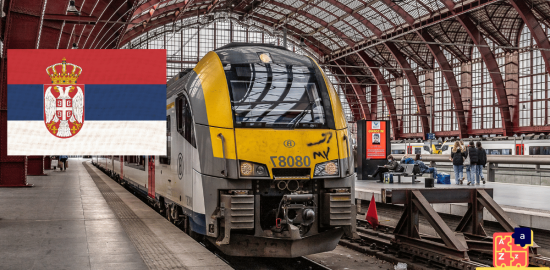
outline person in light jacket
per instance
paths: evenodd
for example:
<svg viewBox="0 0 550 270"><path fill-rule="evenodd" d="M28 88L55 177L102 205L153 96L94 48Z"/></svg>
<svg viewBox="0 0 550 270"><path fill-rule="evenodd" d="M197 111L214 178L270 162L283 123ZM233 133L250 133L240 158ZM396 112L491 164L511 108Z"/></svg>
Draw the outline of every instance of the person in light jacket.
<svg viewBox="0 0 550 270"><path fill-rule="evenodd" d="M463 174L463 170L464 164L463 166L464 159L466 155L459 141L456 141L454 144L451 155L451 159L453 163L453 168L455 175L455 184L459 185L463 183L464 179Z"/></svg>

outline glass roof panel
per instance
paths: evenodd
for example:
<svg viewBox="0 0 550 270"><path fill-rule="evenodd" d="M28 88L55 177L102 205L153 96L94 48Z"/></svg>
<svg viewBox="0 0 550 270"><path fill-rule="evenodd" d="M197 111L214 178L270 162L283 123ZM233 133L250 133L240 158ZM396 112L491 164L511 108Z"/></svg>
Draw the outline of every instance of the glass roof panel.
<svg viewBox="0 0 550 270"><path fill-rule="evenodd" d="M378 28L382 31L384 31L393 27L389 22L382 17L375 11L369 7L366 8L358 12L361 15L367 20L369 21Z"/></svg>
<svg viewBox="0 0 550 270"><path fill-rule="evenodd" d="M391 21L394 25L398 25L405 24L405 20L389 7L381 2L376 2L378 3L374 3L371 7L374 8L381 14Z"/></svg>
<svg viewBox="0 0 550 270"><path fill-rule="evenodd" d="M418 0L405 0L404 2L400 2L399 5L400 6L413 17L417 19L426 15L429 15L429 13L423 6L416 1Z"/></svg>

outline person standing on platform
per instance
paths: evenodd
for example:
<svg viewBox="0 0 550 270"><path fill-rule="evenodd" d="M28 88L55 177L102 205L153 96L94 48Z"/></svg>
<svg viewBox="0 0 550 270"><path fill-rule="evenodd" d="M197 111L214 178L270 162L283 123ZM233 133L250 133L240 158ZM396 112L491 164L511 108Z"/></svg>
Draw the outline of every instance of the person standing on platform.
<svg viewBox="0 0 550 270"><path fill-rule="evenodd" d="M481 142L477 142L476 145L477 149L478 159L476 171L476 181L479 186L480 182L480 177L483 182L484 185L486 182L483 175L483 169L485 166L487 162L487 155L485 149L482 148L482 146Z"/></svg>
<svg viewBox="0 0 550 270"><path fill-rule="evenodd" d="M63 167L61 167L61 164L59 164L60 170L66 171L68 156L66 155L62 155L60 156L59 157L59 163L62 163L63 165Z"/></svg>
<svg viewBox="0 0 550 270"><path fill-rule="evenodd" d="M467 149L466 154L467 154L466 158L470 157L469 158L469 162L470 161L469 165L466 165L466 169L468 181L468 185L475 185L475 181L477 169L478 157L478 153L473 141L470 141L469 146Z"/></svg>
<svg viewBox="0 0 550 270"><path fill-rule="evenodd" d="M357 158L358 154L357 149L357 145L354 145L353 148L354 165L355 170L354 168L355 173L357 173L358 162Z"/></svg>
<svg viewBox="0 0 550 270"><path fill-rule="evenodd" d="M435 180L437 177L437 169L434 167L428 167L426 164L421 161L421 156L420 154L416 154L416 158L415 159L414 164L418 165L418 167L421 173L432 173L432 176Z"/></svg>
<svg viewBox="0 0 550 270"><path fill-rule="evenodd" d="M380 181L378 182L383 182L383 174L390 171L394 171L399 172L403 171L403 167L399 165L399 163L394 159L392 155L388 155L387 159L388 163L387 164L383 166L379 166L373 175L369 175L368 177L373 178L379 175Z"/></svg>
<svg viewBox="0 0 550 270"><path fill-rule="evenodd" d="M455 175L455 183L458 185L463 183L464 179L463 175L464 159L466 154L462 147L460 142L456 141L452 150L451 157L451 159L453 163L453 168Z"/></svg>

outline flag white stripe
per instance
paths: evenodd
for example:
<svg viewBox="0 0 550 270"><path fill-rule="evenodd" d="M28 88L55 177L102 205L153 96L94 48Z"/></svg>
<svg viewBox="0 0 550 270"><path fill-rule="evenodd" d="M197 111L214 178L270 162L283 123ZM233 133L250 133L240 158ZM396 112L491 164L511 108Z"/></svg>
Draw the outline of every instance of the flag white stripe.
<svg viewBox="0 0 550 270"><path fill-rule="evenodd" d="M49 133L43 121L8 121L8 155L166 155L166 121L85 121L79 133L72 137L63 139L56 137Z"/></svg>

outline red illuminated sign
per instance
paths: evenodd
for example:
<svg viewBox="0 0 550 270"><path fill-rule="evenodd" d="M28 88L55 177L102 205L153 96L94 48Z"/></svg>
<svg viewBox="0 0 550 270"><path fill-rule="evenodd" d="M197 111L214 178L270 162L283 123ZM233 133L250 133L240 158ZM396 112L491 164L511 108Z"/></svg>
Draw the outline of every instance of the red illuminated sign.
<svg viewBox="0 0 550 270"><path fill-rule="evenodd" d="M366 121L366 159L385 159L387 155L386 150L386 138L387 134L386 123L385 121Z"/></svg>

